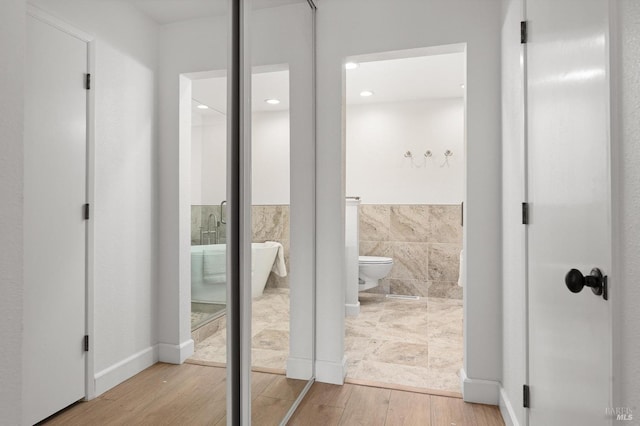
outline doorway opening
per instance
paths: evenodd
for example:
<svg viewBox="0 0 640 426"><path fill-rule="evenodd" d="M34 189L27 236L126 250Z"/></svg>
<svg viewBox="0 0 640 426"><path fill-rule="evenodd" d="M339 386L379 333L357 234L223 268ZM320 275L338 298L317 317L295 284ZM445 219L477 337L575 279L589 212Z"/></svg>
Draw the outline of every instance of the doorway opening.
<svg viewBox="0 0 640 426"><path fill-rule="evenodd" d="M464 45L391 52L345 58L346 97L346 216L347 273L345 337L345 353L348 361L346 381L407 386L445 392L460 393L460 370L463 366L463 242L462 211L465 194L466 108L466 56Z"/></svg>
<svg viewBox="0 0 640 426"><path fill-rule="evenodd" d="M287 64L254 68L252 79L252 181L252 356L254 370L285 374L289 355L289 317L290 155L289 72ZM195 349L191 362L217 365L226 363L226 210L226 98L227 76L212 73L189 74L191 109L191 326Z"/></svg>

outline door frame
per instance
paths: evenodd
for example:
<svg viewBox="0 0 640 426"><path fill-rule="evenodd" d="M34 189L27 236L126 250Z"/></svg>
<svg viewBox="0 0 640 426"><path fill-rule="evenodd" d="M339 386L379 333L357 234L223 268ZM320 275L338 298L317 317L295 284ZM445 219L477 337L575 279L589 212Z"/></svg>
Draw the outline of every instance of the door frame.
<svg viewBox="0 0 640 426"><path fill-rule="evenodd" d="M468 156L468 139L467 135L469 110L467 98L468 70L468 46L466 42L390 50L363 54L351 55L342 58L342 63L353 62L360 63L382 61L397 59L407 59L425 57L456 53L464 54L464 64L463 115L463 156L464 160L463 171L463 189L461 209L461 226L462 240L461 247L463 251L465 260L461 266L462 279L464 288L462 302L464 324L463 329L463 348L462 352L463 360L461 371L461 384L460 393L464 392L464 381L467 376L465 371L466 361L475 357L476 353L468 350L467 315L468 305L475 305L475 300L467 298L466 283L469 250L467 246L468 224L468 214L463 207L467 200L468 188L467 181L469 164L476 161ZM347 109L346 96L346 73L343 66L342 73L342 109L343 113L342 130L343 146L346 146ZM344 168L348 167L347 163L346 150L343 149L341 161ZM346 188L346 173L342 180L343 188ZM346 258L346 248L342 247L343 257ZM360 311L359 301L357 306L356 317ZM476 252L472 250L472 258ZM347 286L346 280L342 285ZM345 351L343 343L343 357Z"/></svg>
<svg viewBox="0 0 640 426"><path fill-rule="evenodd" d="M86 167L86 202L90 207L91 214L90 219L85 221L86 232L85 241L85 334L89 336L89 349L85 354L85 395L84 400L88 401L96 397L94 374L94 341L95 337L94 330L94 282L95 228L94 224L95 198L95 85L95 54L96 48L95 37L41 9L27 3L27 15L78 39L87 44L87 71L91 76L91 87L86 92L87 99L86 124L86 146L87 150Z"/></svg>

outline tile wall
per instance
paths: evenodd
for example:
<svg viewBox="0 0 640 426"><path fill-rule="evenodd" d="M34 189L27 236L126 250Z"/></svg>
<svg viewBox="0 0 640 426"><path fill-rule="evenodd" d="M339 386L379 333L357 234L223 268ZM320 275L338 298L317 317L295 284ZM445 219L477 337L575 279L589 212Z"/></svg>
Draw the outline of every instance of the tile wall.
<svg viewBox="0 0 640 426"><path fill-rule="evenodd" d="M360 208L359 230L360 234L360 255L392 257L394 261L392 270L387 278L381 281L381 285L368 292L462 299L462 288L457 285L459 270L459 258L462 245L462 228L460 224L461 209L459 205L382 205L362 204Z"/></svg>
<svg viewBox="0 0 640 426"><path fill-rule="evenodd" d="M252 209L252 226L253 242L276 241L283 244L287 269L289 272L289 205L254 205ZM198 205L193 205L191 211L191 245L208 244L209 235L203 234L201 243L201 226L204 231L208 231L209 215L213 213L220 219L220 206ZM269 277L266 288L289 288L289 276L279 277L272 273ZM219 228L219 243L226 243L226 225L221 224ZM211 217L211 228L215 230L215 218ZM215 236L210 234L211 242L213 245Z"/></svg>

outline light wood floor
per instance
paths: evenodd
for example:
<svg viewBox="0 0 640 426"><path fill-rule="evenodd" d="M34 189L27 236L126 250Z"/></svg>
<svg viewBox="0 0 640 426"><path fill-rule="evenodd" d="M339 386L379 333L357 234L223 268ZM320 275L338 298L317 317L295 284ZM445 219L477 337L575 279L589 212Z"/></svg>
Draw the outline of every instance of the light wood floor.
<svg viewBox="0 0 640 426"><path fill-rule="evenodd" d="M49 425L211 425L222 426L226 424L226 369L189 364L173 365L160 363L153 366L90 402L80 402L44 422ZM461 399L437 396L348 384L340 386L315 383L289 424L294 425L368 425L414 425L419 426L504 425L497 407L464 403ZM256 426L278 425L307 382L288 379L281 375L253 372L252 377L252 423Z"/></svg>
<svg viewBox="0 0 640 426"><path fill-rule="evenodd" d="M438 396L426 394L349 384L343 386L315 383L288 424L310 426L314 425L323 426L339 425L394 426L404 425L409 426L491 426L504 425L498 407L492 406L466 403L460 398Z"/></svg>

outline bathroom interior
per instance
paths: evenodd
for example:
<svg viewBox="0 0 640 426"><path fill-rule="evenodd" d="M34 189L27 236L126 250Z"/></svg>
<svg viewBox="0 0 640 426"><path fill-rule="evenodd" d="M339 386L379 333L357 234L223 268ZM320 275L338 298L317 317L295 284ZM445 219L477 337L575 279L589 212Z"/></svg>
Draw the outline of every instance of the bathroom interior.
<svg viewBox="0 0 640 426"><path fill-rule="evenodd" d="M461 207L464 195L465 137L465 51L458 46L437 52L415 50L400 52L389 52L348 59L345 65L346 83L346 210L347 280L345 350L348 359L347 380L371 382L460 393L460 371L463 360L463 284L461 279L462 241Z"/></svg>
<svg viewBox="0 0 640 426"><path fill-rule="evenodd" d="M289 71L286 65L255 68L252 77L252 210L252 343L253 369L273 371L284 374L289 353L289 268L290 164ZM225 325L226 281L225 271L226 223L226 77L212 77L191 79L192 106L191 119L191 327L196 349L189 361L213 365L223 365L226 361L226 329Z"/></svg>
<svg viewBox="0 0 640 426"><path fill-rule="evenodd" d="M462 366L462 283L460 277L462 254L461 204L464 190L464 51L457 47L443 51L421 50L389 52L352 59L345 64L346 86L346 237L347 271L345 353L348 362L346 379L393 386L399 385L460 393L459 371ZM253 152L253 269L254 279L252 354L254 371L286 372L289 338L289 153L288 70L272 71L253 74L252 148ZM191 249L192 253L192 333L197 349L189 361L213 365L224 364L226 355L226 335L224 325L224 280L201 276L215 263L214 244L224 244L224 189L210 183L225 181L224 163L210 163L211 154L222 155L225 149L224 116L224 78L193 80ZM274 249L259 248L261 244L273 245Z"/></svg>

